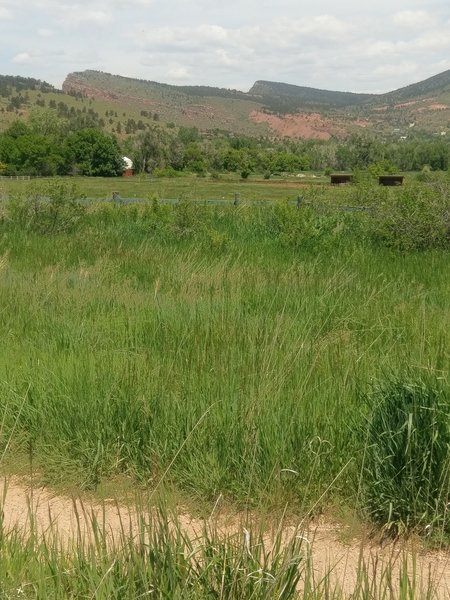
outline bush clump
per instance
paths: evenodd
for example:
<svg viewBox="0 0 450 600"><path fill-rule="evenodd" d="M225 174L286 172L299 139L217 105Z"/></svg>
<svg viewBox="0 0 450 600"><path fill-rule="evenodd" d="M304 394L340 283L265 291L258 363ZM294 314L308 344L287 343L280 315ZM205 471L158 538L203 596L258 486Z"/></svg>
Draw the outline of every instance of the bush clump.
<svg viewBox="0 0 450 600"><path fill-rule="evenodd" d="M10 199L7 209L7 215L10 222L24 231L31 231L43 234L49 234L66 233L74 231L85 213L86 207L82 203L84 196L75 184L62 180L55 179L44 183L32 184L26 193L14 196Z"/></svg>
<svg viewBox="0 0 450 600"><path fill-rule="evenodd" d="M278 203L265 215L267 235L277 238L283 246L293 248L303 248L310 246L326 249L347 235L349 216L342 213L322 213L309 207L303 207L299 210L291 205Z"/></svg>
<svg viewBox="0 0 450 600"><path fill-rule="evenodd" d="M450 483L450 397L439 381L430 379L410 382L394 377L376 388L370 398L373 405L366 434L367 444L362 472L363 494L365 508L373 522L386 528L393 533L413 529L429 532L433 528L441 528L450 533L450 522L447 515Z"/></svg>
<svg viewBox="0 0 450 600"><path fill-rule="evenodd" d="M403 251L425 250L450 247L450 186L440 182L435 182L435 184L426 186L406 186L401 190L393 190L388 193L375 208L371 225L373 235L376 241L396 250Z"/></svg>

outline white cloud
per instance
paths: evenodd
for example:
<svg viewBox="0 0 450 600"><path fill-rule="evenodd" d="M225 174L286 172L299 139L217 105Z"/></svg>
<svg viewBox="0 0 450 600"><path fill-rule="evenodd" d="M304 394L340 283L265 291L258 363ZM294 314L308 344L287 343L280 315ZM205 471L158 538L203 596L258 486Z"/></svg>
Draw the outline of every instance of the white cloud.
<svg viewBox="0 0 450 600"><path fill-rule="evenodd" d="M32 62L34 57L28 52L21 52L17 54L12 58L12 62L15 64L28 64Z"/></svg>
<svg viewBox="0 0 450 600"><path fill-rule="evenodd" d="M51 37L55 34L54 30L49 29L45 28L38 28L36 32L40 37L47 38Z"/></svg>
<svg viewBox="0 0 450 600"><path fill-rule="evenodd" d="M316 35L322 38L332 36L340 36L348 33L351 27L349 23L328 14L296 19L282 18L275 22L276 28L280 31L284 30L288 35L303 34L311 34Z"/></svg>
<svg viewBox="0 0 450 600"><path fill-rule="evenodd" d="M198 51L203 52L208 46L223 45L228 45L230 37L230 32L221 27L214 25L202 24L194 28L178 27L166 27L150 29L148 31L132 32L128 35L129 39L136 41L137 45L148 50L152 49L163 50L167 52L180 50L185 51Z"/></svg>
<svg viewBox="0 0 450 600"><path fill-rule="evenodd" d="M69 70L98 69L120 74L171 83L186 82L248 89L256 79L271 79L301 85L354 91L387 90L411 83L450 67L450 5L444 0L378 0L362 7L356 0L345 0L339 4L326 0L318 0L307 4L292 0L229 0L225 3L212 0L104 0L0 0L0 72L13 72L39 77L60 84Z"/></svg>
<svg viewBox="0 0 450 600"><path fill-rule="evenodd" d="M228 51L222 48L220 48L215 51L215 56L218 63L225 66L230 67L237 67L239 64L239 59L236 57L232 57Z"/></svg>
<svg viewBox="0 0 450 600"><path fill-rule="evenodd" d="M109 11L94 7L86 8L78 4L74 4L69 6L60 5L56 11L55 9L56 22L67 27L78 27L81 25L90 24L98 26L110 24L113 20L113 16Z"/></svg>
<svg viewBox="0 0 450 600"><path fill-rule="evenodd" d="M415 29L423 29L431 26L436 23L436 19L432 15L427 12L423 10L406 10L396 13L393 17L394 23L402 27L410 28Z"/></svg>
<svg viewBox="0 0 450 600"><path fill-rule="evenodd" d="M403 52L406 46L406 42L398 41L395 42L389 41L376 40L376 41L366 43L361 45L361 50L367 57L379 59L380 61L389 57L391 61L396 55Z"/></svg>
<svg viewBox="0 0 450 600"><path fill-rule="evenodd" d="M416 75L417 66L413 62L403 61L402 62L393 64L382 65L378 67L374 70L374 74L379 77L395 77L402 76L406 74L411 75Z"/></svg>
<svg viewBox="0 0 450 600"><path fill-rule="evenodd" d="M57 10L74 11L90 9L94 11L99 10L104 11L121 9L126 10L132 9L134 7L148 7L152 5L153 0L78 0L74 2L66 0L35 0L35 4L40 10L44 10L50 12ZM18 0L19 4L22 3L24 6L29 5L28 0Z"/></svg>
<svg viewBox="0 0 450 600"><path fill-rule="evenodd" d="M185 67L180 65L174 65L168 68L167 74L169 78L177 80L187 80L191 77L190 76L189 70Z"/></svg>
<svg viewBox="0 0 450 600"><path fill-rule="evenodd" d="M448 30L446 31L435 31L427 33L414 40L414 44L415 48L424 50L425 49L432 50L436 49L437 50L448 48L450 48L450 36Z"/></svg>

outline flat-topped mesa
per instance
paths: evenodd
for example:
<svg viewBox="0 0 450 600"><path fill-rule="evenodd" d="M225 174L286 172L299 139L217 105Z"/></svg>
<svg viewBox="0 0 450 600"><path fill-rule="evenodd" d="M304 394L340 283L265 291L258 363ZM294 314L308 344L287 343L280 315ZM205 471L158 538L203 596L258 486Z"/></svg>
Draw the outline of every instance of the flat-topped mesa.
<svg viewBox="0 0 450 600"><path fill-rule="evenodd" d="M382 94L374 94L358 93L347 91L335 91L264 80L257 80L249 91L249 95L258 96L265 98L269 97L306 103L312 103L318 106L327 106L336 108L359 105L367 107L373 104L389 103L421 98L450 91L450 69L426 79Z"/></svg>
<svg viewBox="0 0 450 600"><path fill-rule="evenodd" d="M250 89L248 93L255 96L281 98L295 100L305 105L311 104L317 106L324 106L338 108L362 103L376 96L373 94L365 94L349 92L335 91L291 84L261 80L257 80Z"/></svg>

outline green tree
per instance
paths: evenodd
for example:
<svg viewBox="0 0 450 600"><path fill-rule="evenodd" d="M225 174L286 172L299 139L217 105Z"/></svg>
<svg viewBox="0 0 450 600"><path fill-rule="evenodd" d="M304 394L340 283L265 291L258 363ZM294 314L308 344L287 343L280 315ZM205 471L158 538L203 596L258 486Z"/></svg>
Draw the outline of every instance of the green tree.
<svg viewBox="0 0 450 600"><path fill-rule="evenodd" d="M68 122L64 119L58 117L54 110L37 108L31 111L28 123L31 132L37 134L45 136L62 137L67 132Z"/></svg>
<svg viewBox="0 0 450 600"><path fill-rule="evenodd" d="M184 168L191 171L198 173L202 173L206 170L207 166L204 155L201 148L198 143L192 142L185 147L183 160Z"/></svg>
<svg viewBox="0 0 450 600"><path fill-rule="evenodd" d="M30 129L23 121L19 120L15 120L5 132L5 135L11 138L16 139L22 136L30 133Z"/></svg>
<svg viewBox="0 0 450 600"><path fill-rule="evenodd" d="M14 137L7 135L0 136L0 159L6 166L5 172L8 174L45 175L53 175L59 172L60 168L63 163L63 158L60 148L51 137L47 137L31 133L29 128L23 129L24 135L18 135L18 128L14 126L13 133Z"/></svg>
<svg viewBox="0 0 450 600"><path fill-rule="evenodd" d="M344 169L353 168L365 168L370 164L375 163L384 158L384 153L382 145L373 136L357 134L350 137L346 144L338 147L336 152L337 166Z"/></svg>
<svg viewBox="0 0 450 600"><path fill-rule="evenodd" d="M178 135L178 139L185 145L191 143L196 142L200 140L200 136L197 127L183 127L183 126L179 128Z"/></svg>
<svg viewBox="0 0 450 600"><path fill-rule="evenodd" d="M17 162L18 170L24 174L33 175L55 175L58 171L63 159L57 147L51 139L41 135L33 134L29 134L20 137L16 141L17 155L18 157Z"/></svg>
<svg viewBox="0 0 450 600"><path fill-rule="evenodd" d="M121 152L117 142L115 138L106 134L98 129L84 129L70 135L67 140L66 145L66 164L71 166L73 170L83 175L99 176L103 176L107 177L120 175L123 171L123 162Z"/></svg>
<svg viewBox="0 0 450 600"><path fill-rule="evenodd" d="M151 172L156 168L166 166L168 151L168 141L167 134L157 127L153 127L145 131L128 140L125 146L127 155L131 157L138 172Z"/></svg>

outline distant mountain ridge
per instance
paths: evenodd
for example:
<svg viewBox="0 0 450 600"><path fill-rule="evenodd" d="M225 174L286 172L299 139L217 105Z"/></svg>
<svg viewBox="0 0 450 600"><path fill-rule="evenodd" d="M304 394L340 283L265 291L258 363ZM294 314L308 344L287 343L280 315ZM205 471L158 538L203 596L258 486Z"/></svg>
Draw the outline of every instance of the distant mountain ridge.
<svg viewBox="0 0 450 600"><path fill-rule="evenodd" d="M89 91L90 83L98 85L102 88L110 86L120 89L125 89L132 87L150 90L158 90L162 92L170 92L174 94L204 97L216 96L221 97L245 99L250 99L248 93L236 90L211 86L184 86L168 84L149 80L145 80L118 75L113 75L105 72L92 70L88 70L81 72L75 72L68 74L62 86L62 90L67 93L84 87Z"/></svg>
<svg viewBox="0 0 450 600"><path fill-rule="evenodd" d="M128 135L154 122L170 127L181 126L196 127L204 133L217 131L254 136L284 137L327 140L331 138L342 139L364 129L381 136L396 135L401 139L405 139L419 129L427 135L450 135L450 69L419 82L382 94L373 94L336 91L263 80L257 80L248 92L211 86L174 85L116 75L93 70L68 73L61 90L35 79L0 75L0 110L4 116L4 126L18 114L25 119L33 103L40 106L48 106L52 94L60 96L51 98L53 106L67 103L71 110L95 111L107 130L122 136ZM90 109L81 106L81 98L88 99Z"/></svg>
<svg viewBox="0 0 450 600"><path fill-rule="evenodd" d="M425 130L437 132L443 128L441 121L450 122L450 70L393 91L381 94L374 94L334 91L271 81L259 80L246 92L210 86L179 86L137 79L90 70L68 74L63 86L63 91L70 93L78 92L90 98L106 98L144 108L149 107L161 114L163 121L184 125L193 125L202 130L217 129L254 135L268 134L284 137L299 137L325 139L332 137L343 138L363 127L375 128L379 131L400 129L411 123L417 124Z"/></svg>
<svg viewBox="0 0 450 600"><path fill-rule="evenodd" d="M101 82L101 88L105 83L112 88L117 87L123 87L126 82L145 88L169 91L173 94L201 97L217 97L238 99L271 104L288 99L291 106L296 101L299 108L323 107L332 108L341 108L359 105L378 104L388 101L399 101L413 99L444 91L450 91L450 69L416 83L382 94L361 93L336 91L263 80L256 81L248 92L210 86L181 86L109 74L100 71L88 70L69 74L63 84L63 91L69 91L78 86L89 90L89 81Z"/></svg>
<svg viewBox="0 0 450 600"><path fill-rule="evenodd" d="M401 101L408 100L437 93L450 92L450 69L443 72L416 83L414 83L396 90L375 96L378 99L382 101L385 100Z"/></svg>

